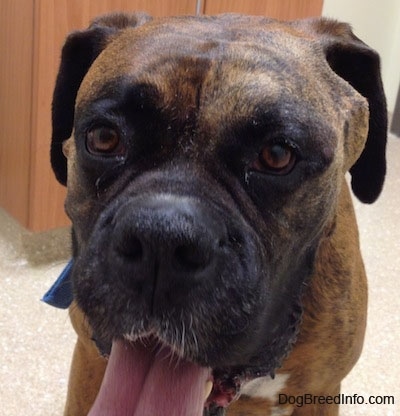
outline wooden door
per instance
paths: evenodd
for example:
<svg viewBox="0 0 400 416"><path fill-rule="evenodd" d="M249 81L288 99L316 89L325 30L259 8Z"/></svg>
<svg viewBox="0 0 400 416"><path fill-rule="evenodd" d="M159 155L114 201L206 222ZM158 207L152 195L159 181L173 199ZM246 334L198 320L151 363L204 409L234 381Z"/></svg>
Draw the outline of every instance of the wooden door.
<svg viewBox="0 0 400 416"><path fill-rule="evenodd" d="M31 108L32 94L32 70L33 30L34 21L33 16L33 9L27 0L0 0L0 125L0 207L4 208L26 226L27 220L29 200L28 196L30 167Z"/></svg>
<svg viewBox="0 0 400 416"><path fill-rule="evenodd" d="M210 15L229 12L258 15L263 15L282 20L289 20L314 16L320 16L322 11L323 0L204 0L203 9L205 14L210 14Z"/></svg>

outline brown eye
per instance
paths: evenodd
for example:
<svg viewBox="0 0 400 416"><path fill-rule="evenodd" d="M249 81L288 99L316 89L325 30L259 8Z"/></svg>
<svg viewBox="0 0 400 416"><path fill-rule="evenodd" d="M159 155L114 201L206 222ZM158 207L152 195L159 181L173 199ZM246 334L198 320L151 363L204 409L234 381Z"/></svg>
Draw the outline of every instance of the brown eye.
<svg viewBox="0 0 400 416"><path fill-rule="evenodd" d="M87 132L87 148L90 153L97 154L108 154L112 155L121 154L123 150L121 144L120 136L116 130L109 127L103 126L101 127L97 127L92 129Z"/></svg>
<svg viewBox="0 0 400 416"><path fill-rule="evenodd" d="M296 161L296 156L293 148L285 144L275 144L270 146L264 147L260 153L257 161L255 162L253 167L258 170L265 171L272 174L283 175L289 173L293 167Z"/></svg>

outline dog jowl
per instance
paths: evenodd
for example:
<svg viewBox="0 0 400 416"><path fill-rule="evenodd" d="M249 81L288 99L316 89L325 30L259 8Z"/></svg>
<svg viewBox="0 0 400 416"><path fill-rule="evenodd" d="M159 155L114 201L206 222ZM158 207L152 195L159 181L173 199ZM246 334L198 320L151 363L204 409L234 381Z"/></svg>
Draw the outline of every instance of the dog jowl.
<svg viewBox="0 0 400 416"><path fill-rule="evenodd" d="M364 202L373 202L381 192L385 171L386 112L377 54L353 35L347 25L324 19L283 23L259 17L232 15L154 19L142 14L130 15L116 14L96 19L87 30L70 34L65 44L53 99L52 163L57 179L68 188L66 210L73 223L73 302L69 311L78 336L71 372L65 415L125 415L148 416L253 415L337 415L337 405L314 404L304 408L278 404L278 394L299 395L306 393L332 396L339 392L341 381L360 355L365 328L366 284L351 199L345 179L346 172L351 171L353 193Z"/></svg>

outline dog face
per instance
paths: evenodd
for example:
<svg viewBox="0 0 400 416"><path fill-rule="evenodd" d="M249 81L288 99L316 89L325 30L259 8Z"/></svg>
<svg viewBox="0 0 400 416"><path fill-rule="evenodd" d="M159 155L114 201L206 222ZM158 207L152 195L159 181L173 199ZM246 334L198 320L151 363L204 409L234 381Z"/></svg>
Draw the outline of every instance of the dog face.
<svg viewBox="0 0 400 416"><path fill-rule="evenodd" d="M322 20L284 24L264 19L229 15L216 18L180 18L151 21L144 17L117 16L100 19L87 31L72 35L66 44L54 98L53 117L54 127L52 159L58 179L65 182L65 161L59 149L72 129L71 111L65 103L75 102L73 136L62 145L68 164L68 194L65 208L73 223L74 247L73 285L77 303L88 318L98 344L107 355L114 341L124 339L135 345L147 345L149 350L167 349L171 355L212 372L213 390L206 405L223 408L231 401L244 380L275 371L294 342L301 315L301 294L312 272L315 255L321 238L328 238L335 221L335 208L345 172L353 168L353 189L360 198L371 202L379 193L384 174L384 135L376 133L385 130L384 102L376 55L356 39L344 25ZM375 180L366 189L363 184L367 169ZM370 147L377 149L371 166Z"/></svg>

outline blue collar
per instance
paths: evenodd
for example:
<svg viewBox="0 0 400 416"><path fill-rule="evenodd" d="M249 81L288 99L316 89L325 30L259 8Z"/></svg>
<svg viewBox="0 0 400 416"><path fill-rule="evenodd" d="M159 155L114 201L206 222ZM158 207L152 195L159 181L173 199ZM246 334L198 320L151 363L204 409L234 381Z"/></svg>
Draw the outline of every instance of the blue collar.
<svg viewBox="0 0 400 416"><path fill-rule="evenodd" d="M73 298L73 294L71 276L71 272L73 265L73 260L71 259L65 267L57 279L46 293L41 300L46 303L50 305L58 308L65 309L69 307L72 302Z"/></svg>

